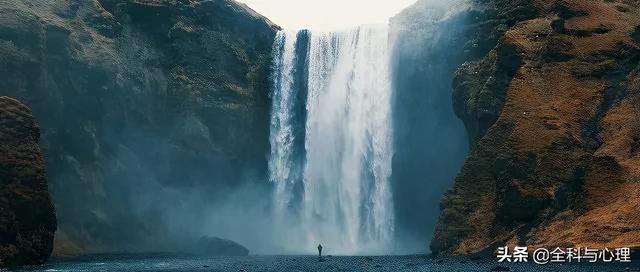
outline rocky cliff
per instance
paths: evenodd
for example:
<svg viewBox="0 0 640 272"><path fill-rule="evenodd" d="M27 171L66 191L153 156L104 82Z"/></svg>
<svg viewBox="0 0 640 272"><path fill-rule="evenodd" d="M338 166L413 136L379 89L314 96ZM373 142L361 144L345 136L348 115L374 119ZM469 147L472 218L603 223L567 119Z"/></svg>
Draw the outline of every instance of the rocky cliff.
<svg viewBox="0 0 640 272"><path fill-rule="evenodd" d="M56 238L56 254L73 254L114 250L162 250L161 246L171 242L162 237L171 238L169 222L182 220L172 217L193 205L204 205L226 190L265 176L268 144L268 113L267 74L272 43L277 27L245 6L230 0L91 0L87 1L57 0L0 0L0 76L0 94L18 98L31 108L42 129L41 141L51 189L58 213L59 229ZM184 203L195 199L202 202Z"/></svg>
<svg viewBox="0 0 640 272"><path fill-rule="evenodd" d="M54 235L56 228L56 218L53 204L47 188L47 181L45 175L43 158L38 145L38 140L40 136L39 129L27 107L16 100L2 96L0 100L0 267L27 264L40 264L47 260L52 251Z"/></svg>
<svg viewBox="0 0 640 272"><path fill-rule="evenodd" d="M469 26L497 39L486 39L470 36L475 53L459 68L454 81L454 105L457 115L464 121L471 140L472 150L456 179L454 187L443 197L440 218L431 248L434 253L461 255L492 252L498 246L519 244L534 247L640 247L640 221L636 220L640 209L640 170L639 166L640 113L640 2L614 0L584 1L580 0L494 1L475 1L471 12L477 14Z"/></svg>

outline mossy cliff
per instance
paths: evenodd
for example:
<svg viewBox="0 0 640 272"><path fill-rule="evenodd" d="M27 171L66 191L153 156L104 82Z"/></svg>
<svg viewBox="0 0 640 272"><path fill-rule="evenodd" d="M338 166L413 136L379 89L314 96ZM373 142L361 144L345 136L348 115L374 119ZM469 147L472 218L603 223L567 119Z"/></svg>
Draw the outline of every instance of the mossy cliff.
<svg viewBox="0 0 640 272"><path fill-rule="evenodd" d="M61 0L2 0L0 7L0 94L17 98L31 108L35 118L41 126L41 140L50 188L56 205L59 225L55 250L57 255L76 254L116 250L161 250L167 236L164 211L182 204L167 196L180 191L195 197L189 188L197 187L199 193L212 200L229 188L264 178L266 174L266 154L268 150L268 120L269 110L267 78L272 43L278 27L247 7L232 0L201 1L197 0L95 0L83 1Z"/></svg>
<svg viewBox="0 0 640 272"><path fill-rule="evenodd" d="M496 35L496 42L478 40L477 54L460 67L454 80L454 107L458 116L464 121L471 140L471 151L455 181L455 186L443 197L440 217L431 249L436 254L464 255L491 252L498 246L519 244L534 247L640 247L640 224L637 215L640 210L640 148L640 95L640 2L608 0L598 1L565 0L553 1L475 1L472 8L477 20L470 26Z"/></svg>
<svg viewBox="0 0 640 272"><path fill-rule="evenodd" d="M43 158L38 143L40 131L29 109L17 100L0 95L0 267L28 264L40 264L47 260L52 251L56 221L55 210L48 190Z"/></svg>

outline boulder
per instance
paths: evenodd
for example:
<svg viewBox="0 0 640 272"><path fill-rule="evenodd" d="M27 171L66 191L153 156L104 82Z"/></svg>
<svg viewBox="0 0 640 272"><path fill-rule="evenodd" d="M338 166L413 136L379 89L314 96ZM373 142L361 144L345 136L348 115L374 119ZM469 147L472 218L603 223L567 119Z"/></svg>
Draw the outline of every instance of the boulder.
<svg viewBox="0 0 640 272"><path fill-rule="evenodd" d="M202 236L198 241L193 252L194 254L208 256L246 256L249 254L249 250L243 246L233 241L216 237Z"/></svg>

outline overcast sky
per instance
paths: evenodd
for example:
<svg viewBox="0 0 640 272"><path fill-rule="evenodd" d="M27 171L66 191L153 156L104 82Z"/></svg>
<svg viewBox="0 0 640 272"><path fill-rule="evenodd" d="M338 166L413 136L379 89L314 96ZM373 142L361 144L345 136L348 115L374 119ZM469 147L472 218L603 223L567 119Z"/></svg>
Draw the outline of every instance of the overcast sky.
<svg viewBox="0 0 640 272"><path fill-rule="evenodd" d="M248 5L259 13L265 16L278 25L286 29L296 29L307 28L317 30L339 30L346 29L365 24L386 24L389 18L393 16L416 1L417 0L237 0Z"/></svg>

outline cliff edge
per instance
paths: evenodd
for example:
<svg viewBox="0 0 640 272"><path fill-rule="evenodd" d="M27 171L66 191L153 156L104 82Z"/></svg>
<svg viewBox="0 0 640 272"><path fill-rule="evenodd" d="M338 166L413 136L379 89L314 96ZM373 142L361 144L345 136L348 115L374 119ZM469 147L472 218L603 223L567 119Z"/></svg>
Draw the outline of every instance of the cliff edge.
<svg viewBox="0 0 640 272"><path fill-rule="evenodd" d="M52 252L54 233L56 229L56 220L54 207L49 194L45 175L43 158L38 145L39 129L34 120L29 109L23 104L12 98L1 96L0 101L0 267L33 264L40 264L46 261Z"/></svg>

